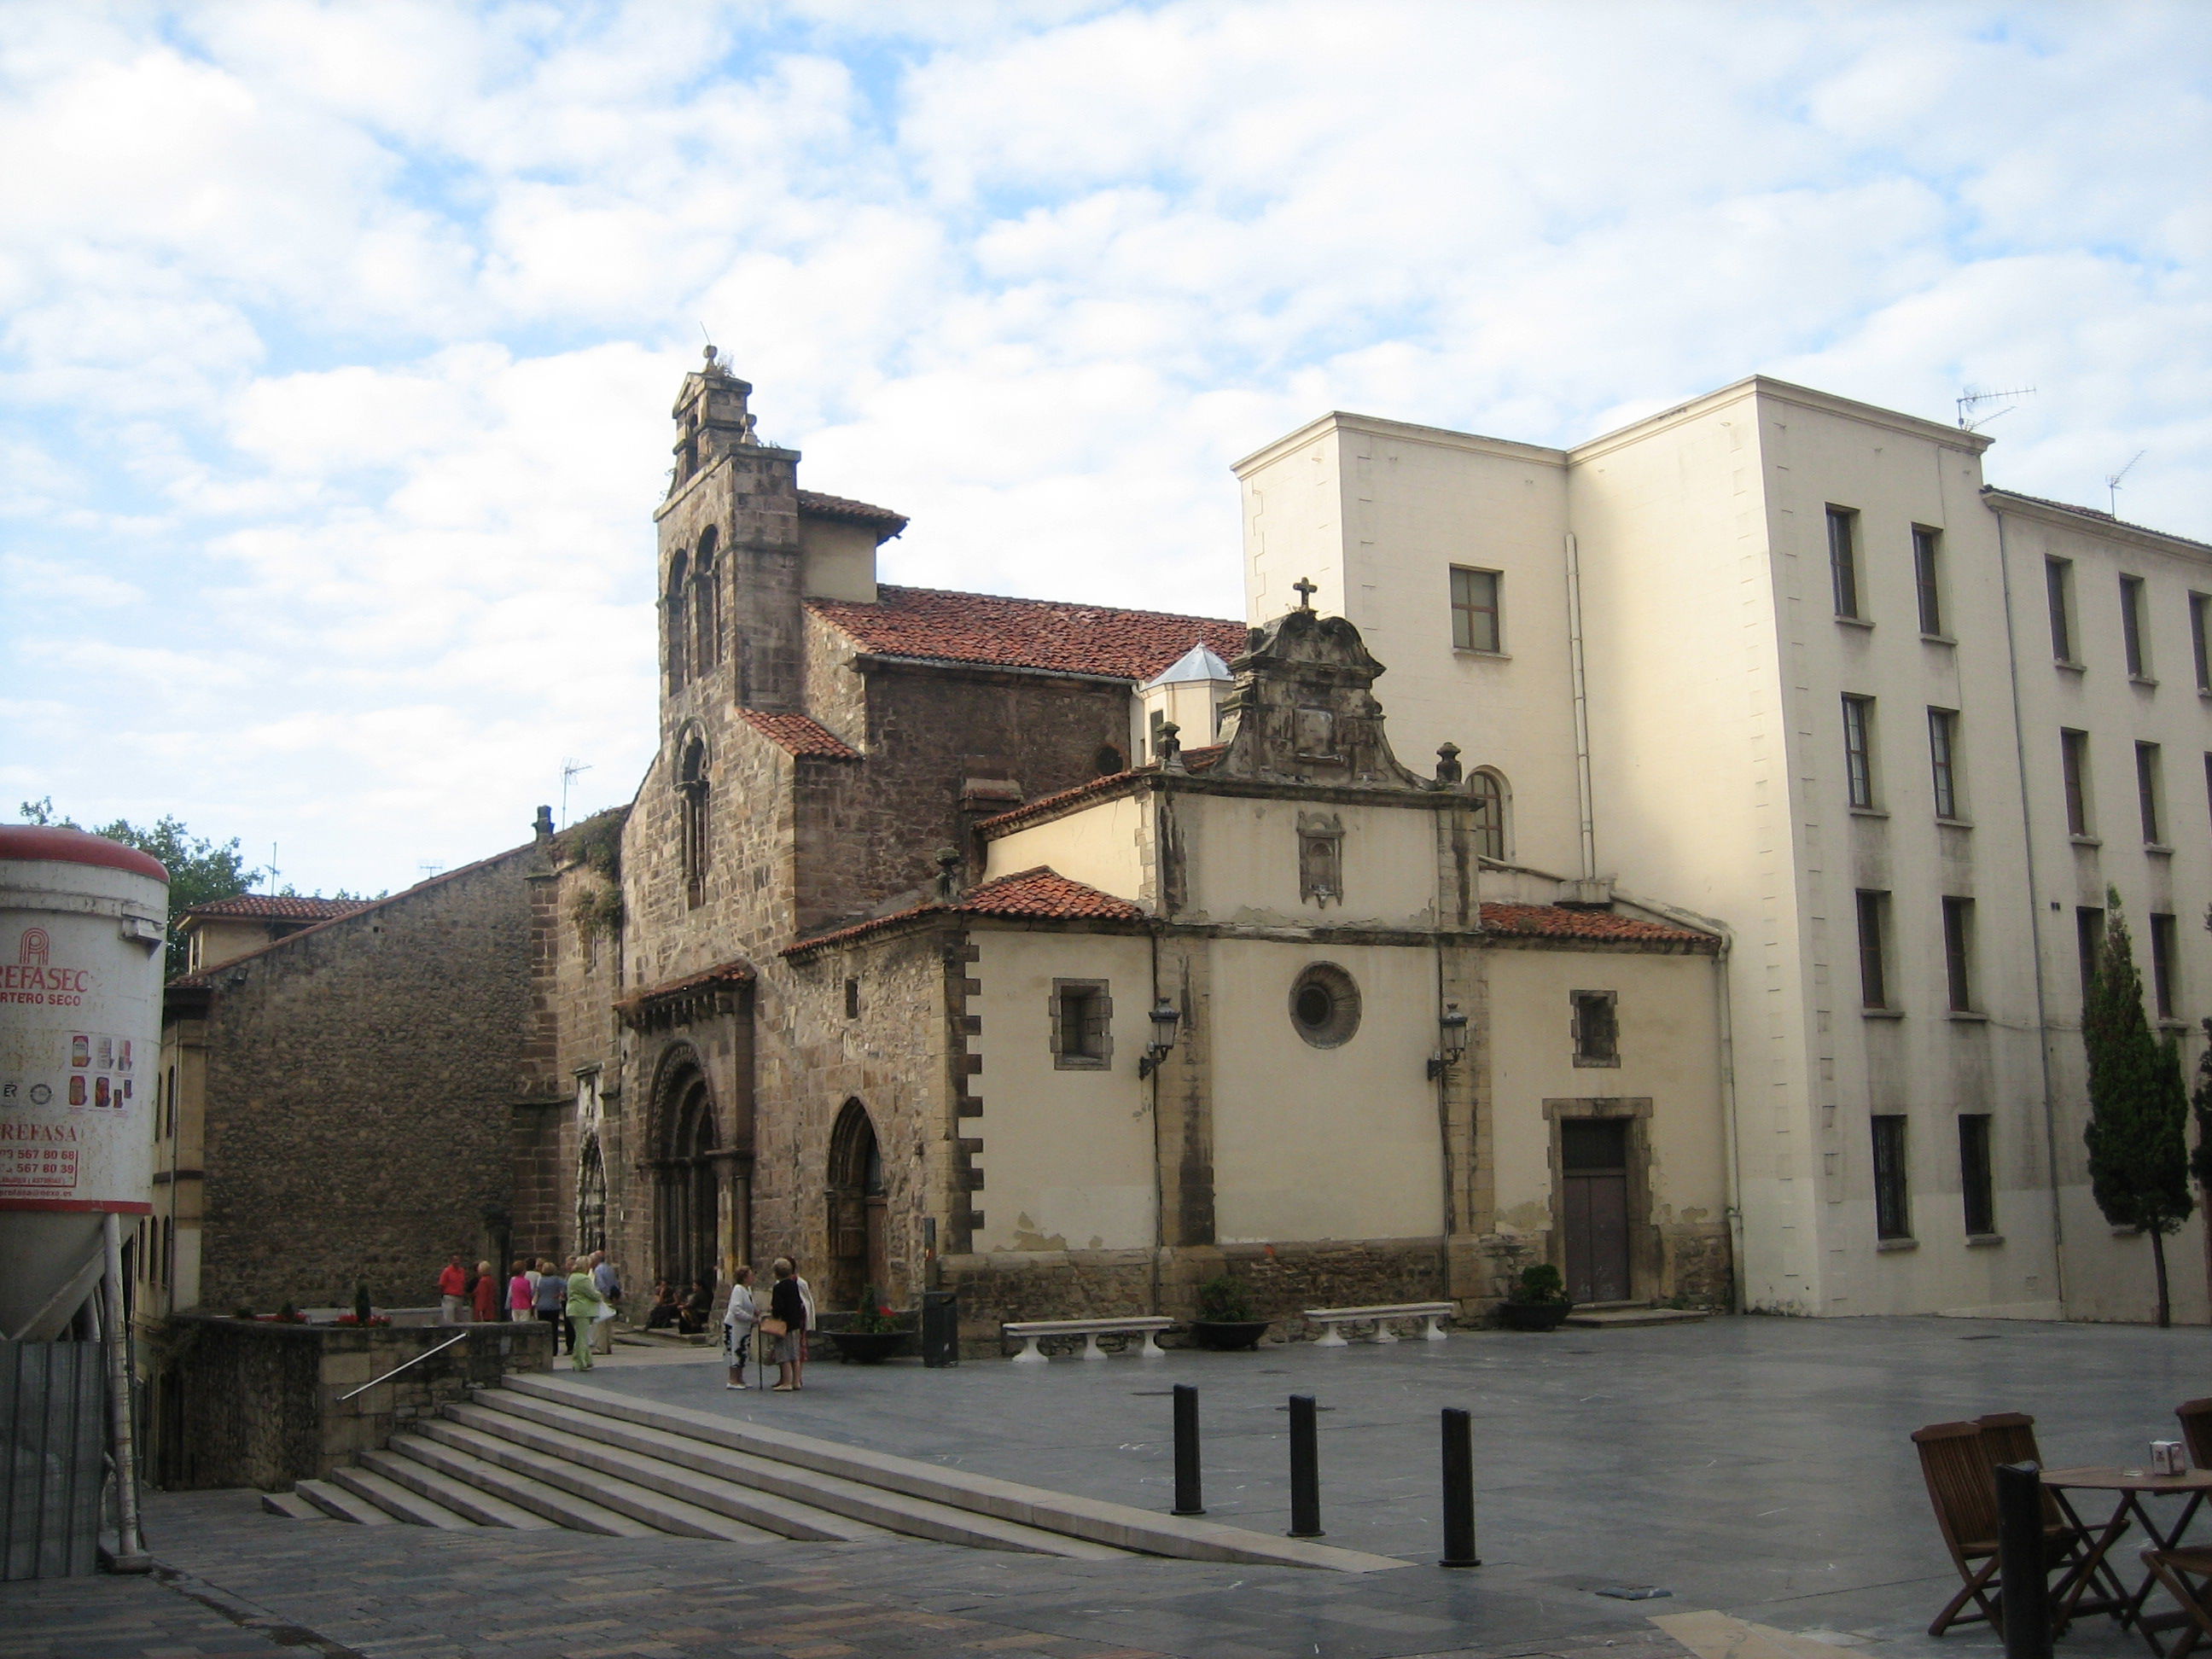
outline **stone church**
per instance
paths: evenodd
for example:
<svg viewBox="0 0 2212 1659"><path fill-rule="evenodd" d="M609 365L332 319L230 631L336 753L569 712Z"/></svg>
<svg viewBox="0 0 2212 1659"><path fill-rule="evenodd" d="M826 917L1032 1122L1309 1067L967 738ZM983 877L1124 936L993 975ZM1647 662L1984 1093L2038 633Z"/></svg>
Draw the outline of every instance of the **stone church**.
<svg viewBox="0 0 2212 1659"><path fill-rule="evenodd" d="M139 1259L174 1306L337 1300L362 1276L382 1301L417 1302L447 1250L490 1256L607 1247L632 1280L726 1281L738 1263L794 1255L830 1309L957 1287L972 1336L1009 1319L1128 1310L1188 1316L1205 1279L1235 1273L1263 1310L1449 1297L1478 1312L1529 1261L1557 1262L1583 1302L1728 1301L1731 1278L1718 933L1674 911L1505 862L1453 744L1414 769L1391 750L1374 660L1352 623L1297 605L1247 623L879 584L878 550L906 525L895 511L800 488L799 453L757 441L745 384L709 354L678 393L672 486L657 512L661 678L658 750L630 805L530 842L173 981L164 1054L166 1206Z"/></svg>

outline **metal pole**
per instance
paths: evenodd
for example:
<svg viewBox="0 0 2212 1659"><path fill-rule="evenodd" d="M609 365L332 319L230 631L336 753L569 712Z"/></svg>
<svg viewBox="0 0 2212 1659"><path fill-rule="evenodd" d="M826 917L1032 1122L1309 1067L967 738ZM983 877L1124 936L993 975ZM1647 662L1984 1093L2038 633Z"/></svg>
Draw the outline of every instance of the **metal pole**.
<svg viewBox="0 0 2212 1659"><path fill-rule="evenodd" d="M2050 1595L2045 1567L2042 1489L2037 1464L2024 1462L1996 1467L1995 1474L1999 1522L2001 1606L2006 1659L2051 1659L2053 1634Z"/></svg>
<svg viewBox="0 0 2212 1659"><path fill-rule="evenodd" d="M1174 1516L1196 1516L1203 1514L1197 1389L1192 1385L1176 1384L1173 1391L1175 1484Z"/></svg>
<svg viewBox="0 0 2212 1659"><path fill-rule="evenodd" d="M131 1394L131 1334L125 1304L118 1218L112 1210L103 1214L105 1336L106 1346L112 1431L118 1502L118 1541L111 1568L117 1572L148 1572L152 1565L143 1544L138 1509L137 1470Z"/></svg>
<svg viewBox="0 0 2212 1659"><path fill-rule="evenodd" d="M1322 1537L1317 1462L1316 1404L1313 1395L1294 1395L1289 1400L1290 1425L1291 1522L1288 1535L1297 1538Z"/></svg>
<svg viewBox="0 0 2212 1659"><path fill-rule="evenodd" d="M1453 1568L1480 1566L1477 1553L1470 1413L1461 1408L1444 1408L1442 1412L1442 1448L1443 1551L1439 1565Z"/></svg>

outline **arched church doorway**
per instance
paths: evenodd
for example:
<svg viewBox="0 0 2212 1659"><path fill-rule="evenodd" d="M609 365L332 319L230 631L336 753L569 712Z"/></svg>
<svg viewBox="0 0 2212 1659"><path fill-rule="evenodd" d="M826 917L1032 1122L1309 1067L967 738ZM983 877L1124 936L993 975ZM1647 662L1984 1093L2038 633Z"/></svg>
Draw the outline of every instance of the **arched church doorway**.
<svg viewBox="0 0 2212 1659"><path fill-rule="evenodd" d="M706 1080L695 1062L686 1061L670 1074L664 1087L655 1159L655 1276L684 1287L702 1276L712 1285L719 1279L720 1218L714 1114Z"/></svg>
<svg viewBox="0 0 2212 1659"><path fill-rule="evenodd" d="M576 1235L579 1250L584 1254L607 1249L606 1224L607 1188L603 1154L597 1134L588 1136L579 1160L576 1200Z"/></svg>
<svg viewBox="0 0 2212 1659"><path fill-rule="evenodd" d="M829 1286L830 1305L839 1309L856 1307L871 1285L884 1294L890 1294L885 1188L878 1139L867 1110L856 1098L846 1103L832 1131L829 1159L830 1237L831 1257Z"/></svg>

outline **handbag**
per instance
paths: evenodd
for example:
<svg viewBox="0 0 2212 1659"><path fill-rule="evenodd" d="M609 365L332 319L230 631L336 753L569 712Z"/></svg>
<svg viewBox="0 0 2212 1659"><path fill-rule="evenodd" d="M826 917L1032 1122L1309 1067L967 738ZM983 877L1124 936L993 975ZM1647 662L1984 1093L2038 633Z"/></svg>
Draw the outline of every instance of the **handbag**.
<svg viewBox="0 0 2212 1659"><path fill-rule="evenodd" d="M758 1328L763 1334L771 1337L781 1338L788 1334L789 1328L787 1322L780 1319L771 1316L758 1321Z"/></svg>

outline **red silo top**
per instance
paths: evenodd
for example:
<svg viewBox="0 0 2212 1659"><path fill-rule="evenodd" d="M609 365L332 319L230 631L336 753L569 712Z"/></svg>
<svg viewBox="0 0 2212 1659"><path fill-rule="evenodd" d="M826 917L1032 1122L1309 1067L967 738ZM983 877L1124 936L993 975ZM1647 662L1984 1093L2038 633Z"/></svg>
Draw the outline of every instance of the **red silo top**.
<svg viewBox="0 0 2212 1659"><path fill-rule="evenodd" d="M118 842L75 829L31 825L24 826L0 826L0 860L51 861L98 866L122 870L167 884L170 877L165 867L150 855Z"/></svg>

